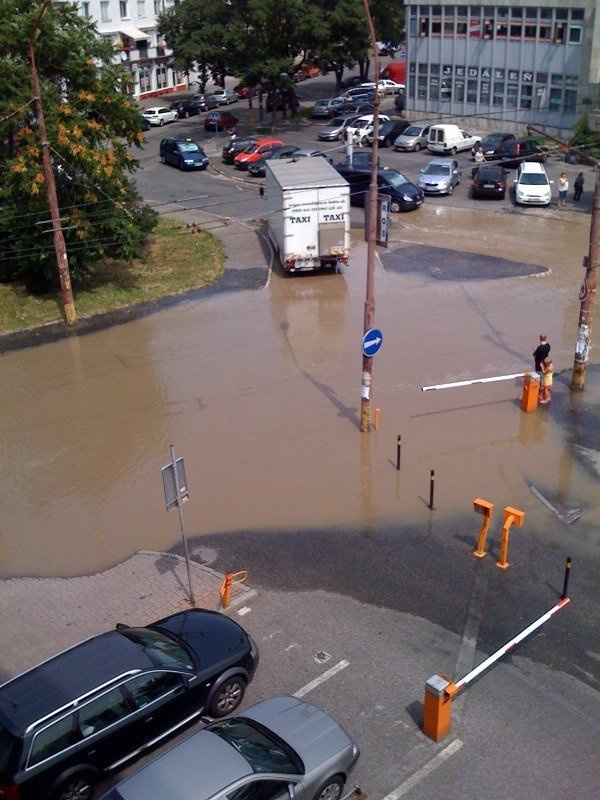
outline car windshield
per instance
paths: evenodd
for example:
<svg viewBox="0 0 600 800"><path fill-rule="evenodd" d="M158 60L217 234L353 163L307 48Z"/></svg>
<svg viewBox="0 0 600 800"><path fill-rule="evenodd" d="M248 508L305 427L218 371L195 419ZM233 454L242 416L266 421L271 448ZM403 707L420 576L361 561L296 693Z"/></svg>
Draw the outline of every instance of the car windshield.
<svg viewBox="0 0 600 800"><path fill-rule="evenodd" d="M548 183L546 176L540 173L528 173L526 172L521 175L519 182L521 185L542 186L546 186Z"/></svg>
<svg viewBox="0 0 600 800"><path fill-rule="evenodd" d="M450 166L442 164L429 164L424 171L424 174L429 175L449 175L451 172Z"/></svg>
<svg viewBox="0 0 600 800"><path fill-rule="evenodd" d="M485 147L496 147L500 142L502 138L502 134L492 134L487 136L483 139L482 144Z"/></svg>
<svg viewBox="0 0 600 800"><path fill-rule="evenodd" d="M185 670L190 670L194 668L190 655L183 647L162 633L145 628L128 628L120 631L124 636L141 648L155 666Z"/></svg>
<svg viewBox="0 0 600 800"><path fill-rule="evenodd" d="M397 187L401 186L410 182L404 175L395 170L385 170L385 179L388 184L393 187Z"/></svg>
<svg viewBox="0 0 600 800"><path fill-rule="evenodd" d="M404 131L404 135L407 136L417 136L421 134L421 128L414 126L410 126Z"/></svg>
<svg viewBox="0 0 600 800"><path fill-rule="evenodd" d="M344 123L344 118L334 118L327 123L327 127L339 127L343 125Z"/></svg>
<svg viewBox="0 0 600 800"><path fill-rule="evenodd" d="M193 142L183 142L179 144L179 148L182 153L196 153L201 151L201 149L197 143Z"/></svg>
<svg viewBox="0 0 600 800"><path fill-rule="evenodd" d="M227 742L239 752L248 762L255 773L279 773L297 775L303 771L300 767L298 757L278 739L272 734L252 721L241 718L234 718L221 721L208 726L209 730Z"/></svg>

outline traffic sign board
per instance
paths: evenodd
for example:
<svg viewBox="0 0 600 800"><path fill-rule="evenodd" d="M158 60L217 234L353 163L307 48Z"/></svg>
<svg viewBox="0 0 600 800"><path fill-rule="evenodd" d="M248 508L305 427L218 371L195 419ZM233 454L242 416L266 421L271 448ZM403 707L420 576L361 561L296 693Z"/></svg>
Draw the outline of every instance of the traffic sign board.
<svg viewBox="0 0 600 800"><path fill-rule="evenodd" d="M382 332L378 329L371 329L364 334L362 345L362 351L365 356L372 356L376 354L380 348L382 343Z"/></svg>

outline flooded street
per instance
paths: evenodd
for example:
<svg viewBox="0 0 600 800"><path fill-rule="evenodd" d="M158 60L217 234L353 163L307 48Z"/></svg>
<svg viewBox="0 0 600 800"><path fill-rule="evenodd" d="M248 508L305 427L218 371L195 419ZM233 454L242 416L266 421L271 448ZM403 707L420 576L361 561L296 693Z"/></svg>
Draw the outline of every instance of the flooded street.
<svg viewBox="0 0 600 800"><path fill-rule="evenodd" d="M379 429L363 435L358 431L366 248L355 229L351 263L342 274L284 277L275 271L267 288L188 300L165 311L103 331L2 355L0 389L2 508L0 527L1 576L67 576L97 572L140 549L163 550L180 542L179 517L166 511L160 470L169 460L169 444L185 459L190 498L184 509L187 536L268 529L285 533L301 528L372 531L400 524L426 529L436 519L473 518L472 500L479 496L495 503L498 510L509 504L526 512L525 532L573 547L574 554L596 551L599 531L597 449L577 439L590 408L598 415L599 378L593 350L584 394L573 397L568 387L576 337L583 256L588 252L589 216L461 210L430 203L418 212L395 216L389 252L379 251L384 265L396 249L395 268L377 267L375 320L385 339L374 363L372 406L380 409ZM538 276L477 280L441 280L424 265L417 271L402 270L402 250L414 244L492 255L540 266ZM423 394L422 386L533 370L531 354L542 331L548 333L556 371L552 405L529 415L519 411L520 381L508 381ZM579 520L568 526L532 491L532 486L561 514L580 508ZM436 470L435 513L427 509L430 469ZM397 435L402 435L402 470L395 469Z"/></svg>

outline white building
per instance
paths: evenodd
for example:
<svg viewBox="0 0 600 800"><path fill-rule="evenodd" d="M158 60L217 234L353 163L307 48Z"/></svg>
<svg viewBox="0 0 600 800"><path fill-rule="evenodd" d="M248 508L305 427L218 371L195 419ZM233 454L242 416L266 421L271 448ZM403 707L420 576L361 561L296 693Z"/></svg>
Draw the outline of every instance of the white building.
<svg viewBox="0 0 600 800"><path fill-rule="evenodd" d="M139 99L149 98L187 89L188 83L186 76L174 70L171 65L171 51L166 48L163 39L158 35L157 22L158 15L178 1L176 0L78 0L79 11L82 17L94 22L100 36L104 39L112 42L117 49L116 61L121 61L130 69L133 81L133 95Z"/></svg>

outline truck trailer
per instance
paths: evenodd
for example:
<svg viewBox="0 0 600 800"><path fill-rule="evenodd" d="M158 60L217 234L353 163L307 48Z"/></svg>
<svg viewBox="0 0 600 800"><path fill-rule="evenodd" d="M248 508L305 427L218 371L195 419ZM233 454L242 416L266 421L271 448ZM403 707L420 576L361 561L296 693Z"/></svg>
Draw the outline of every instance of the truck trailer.
<svg viewBox="0 0 600 800"><path fill-rule="evenodd" d="M307 157L295 160L292 155L289 160L266 160L265 192L269 235L285 270L291 272L315 270L327 268L338 268L338 263L348 263L350 240L350 202L348 182L322 157Z"/></svg>

